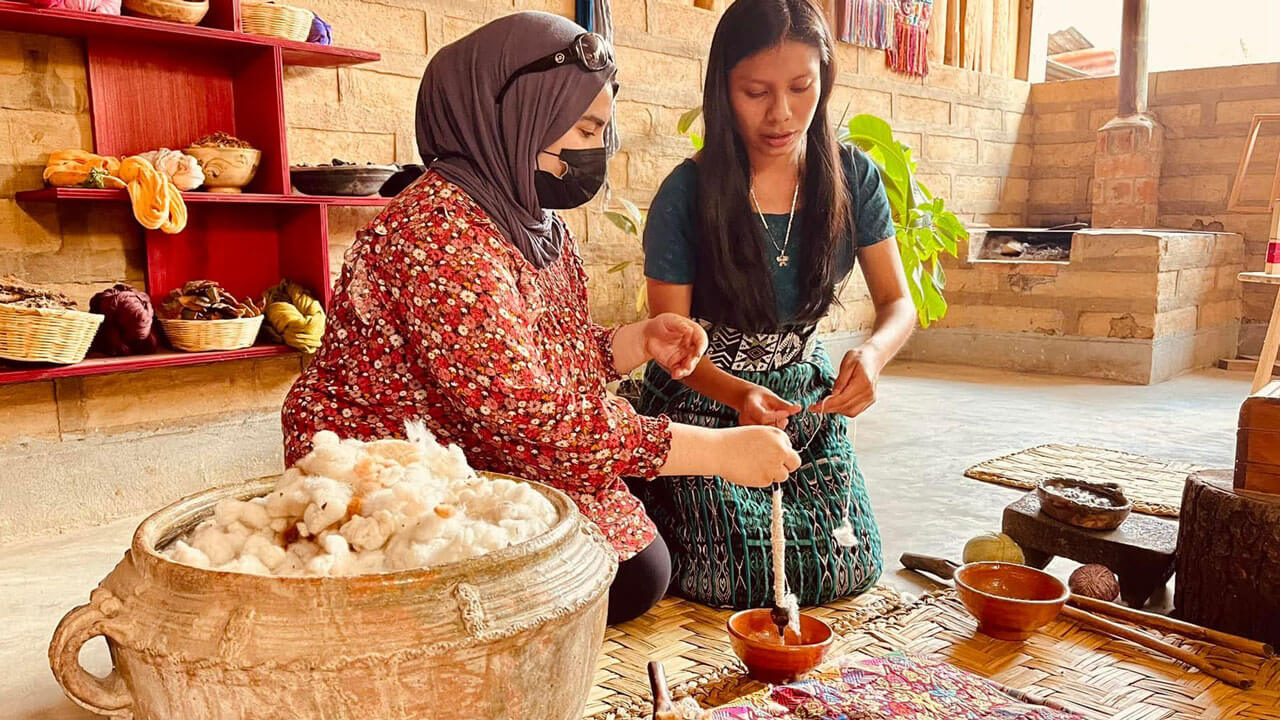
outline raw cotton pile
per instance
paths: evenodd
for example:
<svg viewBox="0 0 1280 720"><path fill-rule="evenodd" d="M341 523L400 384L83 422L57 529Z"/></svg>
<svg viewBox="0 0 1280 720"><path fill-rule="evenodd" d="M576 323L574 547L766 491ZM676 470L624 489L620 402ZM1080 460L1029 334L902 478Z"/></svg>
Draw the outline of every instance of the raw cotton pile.
<svg viewBox="0 0 1280 720"><path fill-rule="evenodd" d="M421 424L410 424L407 441L391 439L368 442L341 439L325 430L314 437L314 450L283 475L271 493L248 501L224 500L216 506L214 516L163 551L167 558L202 568L266 575L348 575L395 571L425 567L476 557L528 540L548 530L558 517L553 505L526 483L478 477L457 446L442 447Z"/></svg>
<svg viewBox="0 0 1280 720"><path fill-rule="evenodd" d="M691 698L681 698L670 710L657 711L656 720L709 720L712 716L711 711L703 710L697 702Z"/></svg>

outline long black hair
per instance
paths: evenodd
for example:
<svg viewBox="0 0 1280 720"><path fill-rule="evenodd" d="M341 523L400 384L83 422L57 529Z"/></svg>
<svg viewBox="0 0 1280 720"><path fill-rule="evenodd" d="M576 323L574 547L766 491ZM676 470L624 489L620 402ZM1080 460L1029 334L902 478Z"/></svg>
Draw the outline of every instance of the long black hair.
<svg viewBox="0 0 1280 720"><path fill-rule="evenodd" d="M735 0L719 20L710 49L703 99L705 143L698 160L697 226L700 239L694 297L696 315L753 333L777 328L780 321L762 226L749 201L751 170L745 146L738 134L730 94L729 73L741 60L789 40L812 45L820 55L820 95L813 119L807 131L802 185L805 201L800 216L806 236L801 261L801 294L795 322L812 323L822 318L835 300L835 261L838 244L848 240L851 223L850 201L834 127L828 122L827 109L836 73L833 40L822 10L812 0Z"/></svg>

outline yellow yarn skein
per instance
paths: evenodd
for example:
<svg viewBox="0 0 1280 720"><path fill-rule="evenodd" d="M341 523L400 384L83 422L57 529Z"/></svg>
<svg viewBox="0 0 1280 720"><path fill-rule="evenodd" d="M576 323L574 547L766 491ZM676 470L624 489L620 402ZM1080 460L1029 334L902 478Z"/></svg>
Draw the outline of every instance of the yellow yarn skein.
<svg viewBox="0 0 1280 720"><path fill-rule="evenodd" d="M288 345L307 353L314 353L319 349L325 328L326 317L321 304L299 285L288 280L282 280L280 284L267 291L265 297L267 304L264 312L271 335Z"/></svg>
<svg viewBox="0 0 1280 720"><path fill-rule="evenodd" d="M126 182L135 218L145 228L172 234L181 232L187 224L187 210L180 192L169 177L157 170L147 159L132 155L120 164L119 177Z"/></svg>

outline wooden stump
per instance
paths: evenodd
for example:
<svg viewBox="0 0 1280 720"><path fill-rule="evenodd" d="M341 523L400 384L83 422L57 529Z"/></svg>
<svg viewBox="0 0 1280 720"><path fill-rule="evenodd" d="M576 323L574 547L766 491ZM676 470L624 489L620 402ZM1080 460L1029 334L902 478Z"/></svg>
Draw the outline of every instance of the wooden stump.
<svg viewBox="0 0 1280 720"><path fill-rule="evenodd" d="M1194 473L1188 477L1184 490L1176 562L1175 613L1185 620L1274 644L1280 643L1280 497L1235 490L1231 471L1210 470Z"/></svg>

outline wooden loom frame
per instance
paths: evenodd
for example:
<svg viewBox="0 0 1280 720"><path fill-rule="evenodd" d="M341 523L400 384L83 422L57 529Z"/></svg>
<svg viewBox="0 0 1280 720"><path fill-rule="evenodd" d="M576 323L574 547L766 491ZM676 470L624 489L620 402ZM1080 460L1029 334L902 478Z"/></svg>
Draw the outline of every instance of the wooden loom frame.
<svg viewBox="0 0 1280 720"><path fill-rule="evenodd" d="M1280 156L1278 156L1269 200L1266 205L1243 205L1240 201L1244 182L1262 124L1268 122L1280 122L1280 113L1261 113L1253 116L1247 142L1243 150L1235 175L1227 206L1227 212L1256 213L1261 214L1273 212L1273 205L1280 197Z"/></svg>

